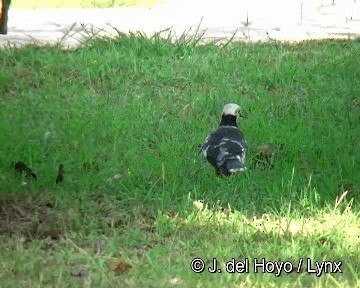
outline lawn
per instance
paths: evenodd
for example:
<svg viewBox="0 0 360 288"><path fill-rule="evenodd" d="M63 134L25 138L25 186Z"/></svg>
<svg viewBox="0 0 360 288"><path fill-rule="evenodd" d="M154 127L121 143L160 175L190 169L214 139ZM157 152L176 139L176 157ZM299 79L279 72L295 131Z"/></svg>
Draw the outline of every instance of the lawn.
<svg viewBox="0 0 360 288"><path fill-rule="evenodd" d="M179 41L175 43L156 37L150 39L137 35L121 35L115 39L92 40L75 50L63 51L60 45L40 47L32 45L21 48L1 48L0 53L0 240L0 287L356 287L360 287L360 183L359 146L360 124L360 41L315 41L292 44L272 42L251 44L235 43L220 47L212 44L196 45L196 41ZM218 178L209 164L198 153L198 148L209 132L218 126L222 106L230 102L238 103L246 117L237 121L248 142L248 171L228 178ZM256 146L275 142L277 149L273 167L253 166ZM17 161L22 161L36 176L37 180L13 169ZM55 185L59 164L63 164L63 181ZM208 272L215 261L222 273ZM239 262L236 273L230 273L234 261ZM192 272L191 263L198 269L206 268L202 273ZM262 257L268 262L264 272L261 267Z"/></svg>

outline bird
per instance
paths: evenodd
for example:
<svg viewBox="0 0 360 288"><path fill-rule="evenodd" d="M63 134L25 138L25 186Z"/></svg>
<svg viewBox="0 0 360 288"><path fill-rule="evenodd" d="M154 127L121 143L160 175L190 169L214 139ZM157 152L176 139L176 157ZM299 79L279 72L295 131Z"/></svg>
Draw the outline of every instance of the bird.
<svg viewBox="0 0 360 288"><path fill-rule="evenodd" d="M63 164L61 164L58 166L57 175L57 176L55 180L56 184L58 184L62 183L64 179L63 172L63 166L64 168Z"/></svg>
<svg viewBox="0 0 360 288"><path fill-rule="evenodd" d="M240 106L233 103L228 103L223 107L221 119L218 129L208 135L204 143L200 148L199 151L215 169L216 174L221 177L225 176L229 176L237 172L244 171L247 169L245 162L246 160L247 143L242 132L237 125L237 119L240 115Z"/></svg>
<svg viewBox="0 0 360 288"><path fill-rule="evenodd" d="M30 180L32 179L36 180L37 179L36 175L24 162L20 161L19 161L14 164L15 171L18 173L23 174L24 174L26 178L30 179ZM27 183L25 182L24 182L25 184Z"/></svg>
<svg viewBox="0 0 360 288"><path fill-rule="evenodd" d="M253 166L255 167L259 167L261 166L262 168L269 167L273 167L274 156L275 156L276 145L272 143L259 146L256 149Z"/></svg>
<svg viewBox="0 0 360 288"><path fill-rule="evenodd" d="M259 146L256 148L252 163L252 168L257 168L261 169L274 168L275 155L282 154L284 153L284 143L268 143L270 144L266 144Z"/></svg>

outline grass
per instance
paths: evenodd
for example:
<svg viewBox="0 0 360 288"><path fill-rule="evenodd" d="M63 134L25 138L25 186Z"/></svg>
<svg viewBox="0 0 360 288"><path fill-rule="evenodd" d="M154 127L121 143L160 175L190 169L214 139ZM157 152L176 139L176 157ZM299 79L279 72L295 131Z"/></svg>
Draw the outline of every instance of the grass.
<svg viewBox="0 0 360 288"><path fill-rule="evenodd" d="M19 9L29 9L52 8L104 8L124 6L136 6L151 7L156 4L164 2L164 0L78 0L74 1L70 0L54 0L50 1L42 0L34 0L30 1L22 0L13 0L11 5L12 8Z"/></svg>
<svg viewBox="0 0 360 288"><path fill-rule="evenodd" d="M64 51L59 46L8 48L0 50L2 68L0 74L0 194L0 242L0 281L4 287L238 287L360 287L359 161L359 115L360 69L356 60L360 54L360 46L358 41L314 41L297 44L265 43L250 44L234 43L221 48L210 44L196 45L194 41L179 41L175 43L155 37L149 40L140 35L121 35L117 38L93 40L73 51ZM222 106L229 102L239 103L247 117L238 121L249 143L248 161L250 165L256 146L268 143L284 143L271 169L253 169L230 178L220 179L196 150L209 132L217 127ZM253 273L254 258L264 258L268 261L292 261L294 272L276 277L275 273ZM315 261L342 261L341 273L324 273L319 277L307 271L304 263L297 274L299 259ZM223 273L193 273L190 264L195 257L201 257L208 268L215 256ZM13 167L15 161L24 161L36 174L38 179L23 186ZM225 263L233 258L239 261L249 260L249 273L225 273ZM64 164L64 182L60 185L55 185L56 169L60 163Z"/></svg>

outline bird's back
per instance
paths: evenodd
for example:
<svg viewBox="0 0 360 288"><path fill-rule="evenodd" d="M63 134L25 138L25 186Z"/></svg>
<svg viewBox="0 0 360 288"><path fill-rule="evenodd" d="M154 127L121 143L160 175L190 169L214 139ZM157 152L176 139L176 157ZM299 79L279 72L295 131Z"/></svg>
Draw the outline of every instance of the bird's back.
<svg viewBox="0 0 360 288"><path fill-rule="evenodd" d="M219 128L208 136L200 150L200 151L215 168L219 174L229 175L238 171L242 171L246 169L245 164L245 159L247 144L241 131L235 126L220 126Z"/></svg>

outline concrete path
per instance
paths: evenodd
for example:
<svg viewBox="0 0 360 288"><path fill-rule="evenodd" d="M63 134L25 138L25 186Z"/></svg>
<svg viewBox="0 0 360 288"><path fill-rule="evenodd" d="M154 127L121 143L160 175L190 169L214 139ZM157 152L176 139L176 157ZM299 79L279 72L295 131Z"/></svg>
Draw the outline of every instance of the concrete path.
<svg viewBox="0 0 360 288"><path fill-rule="evenodd" d="M186 31L188 35L203 34L203 39L222 39L226 41L232 37L242 41L276 40L299 41L309 39L340 38L351 38L360 37L360 0L354 0L224 0L220 1L204 0L169 0L165 3L157 5L150 9L134 7L126 8L122 7L103 9L49 9L27 10L9 10L8 35L0 35L0 45L23 45L30 42L42 44L61 42L64 47L73 47L83 42L89 35L98 34L107 34L116 35L116 31L129 32L141 31L150 36L157 32L166 30L163 35L171 31L175 39Z"/></svg>

